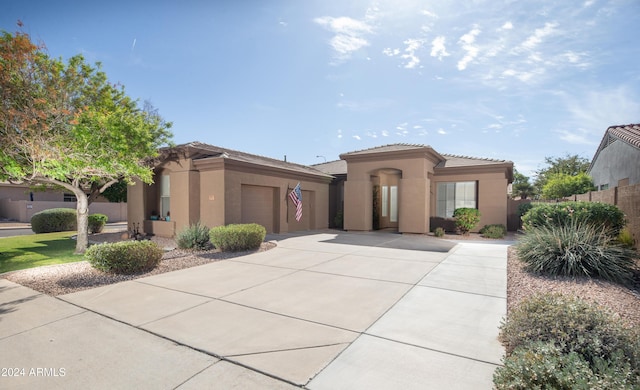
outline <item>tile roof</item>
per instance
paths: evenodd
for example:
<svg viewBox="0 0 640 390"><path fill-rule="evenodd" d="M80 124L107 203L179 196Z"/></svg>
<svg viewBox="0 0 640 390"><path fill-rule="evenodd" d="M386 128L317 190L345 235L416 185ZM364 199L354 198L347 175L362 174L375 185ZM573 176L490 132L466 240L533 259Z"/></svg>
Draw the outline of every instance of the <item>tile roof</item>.
<svg viewBox="0 0 640 390"><path fill-rule="evenodd" d="M610 126L606 131L595 153L588 170L590 172L601 151L615 141L619 140L626 143L631 146L640 149L640 124L630 124L626 125L620 125Z"/></svg>
<svg viewBox="0 0 640 390"><path fill-rule="evenodd" d="M511 163L511 161L494 159L473 157L456 155L446 154L442 154L445 158L445 160L440 162L436 167L441 168L455 167L472 166L480 166L487 165L500 164Z"/></svg>
<svg viewBox="0 0 640 390"><path fill-rule="evenodd" d="M184 148L191 149L190 157L194 160L199 160L207 158L217 157L259 165L276 168L330 178L331 175L309 166L289 162L239 151L220 147L199 142L190 142L192 143L182 144L169 149L174 149Z"/></svg>
<svg viewBox="0 0 640 390"><path fill-rule="evenodd" d="M318 170L331 175L347 174L347 164L346 160L336 160L331 162L320 163L312 165L312 167Z"/></svg>
<svg viewBox="0 0 640 390"><path fill-rule="evenodd" d="M354 151L341 154L341 156L348 156L369 154L385 152L396 151L412 150L417 149L423 149L428 148L433 150L430 146L426 145L418 144L413 144L400 143L396 144L392 144L375 147L361 150Z"/></svg>
<svg viewBox="0 0 640 390"><path fill-rule="evenodd" d="M612 136L625 142L630 145L640 149L640 124L631 124L627 125L610 126L607 130L607 133Z"/></svg>

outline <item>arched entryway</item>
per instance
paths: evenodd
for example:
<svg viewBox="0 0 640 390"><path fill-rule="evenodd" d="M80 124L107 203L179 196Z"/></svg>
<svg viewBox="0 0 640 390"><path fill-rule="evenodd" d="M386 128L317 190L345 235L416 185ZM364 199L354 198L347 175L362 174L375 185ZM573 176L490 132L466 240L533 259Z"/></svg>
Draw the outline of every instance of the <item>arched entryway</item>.
<svg viewBox="0 0 640 390"><path fill-rule="evenodd" d="M399 224L399 207L400 183L402 176L402 171L396 169L386 168L377 170L371 174L371 180L373 188L372 201L372 224L373 230L384 230L397 231Z"/></svg>

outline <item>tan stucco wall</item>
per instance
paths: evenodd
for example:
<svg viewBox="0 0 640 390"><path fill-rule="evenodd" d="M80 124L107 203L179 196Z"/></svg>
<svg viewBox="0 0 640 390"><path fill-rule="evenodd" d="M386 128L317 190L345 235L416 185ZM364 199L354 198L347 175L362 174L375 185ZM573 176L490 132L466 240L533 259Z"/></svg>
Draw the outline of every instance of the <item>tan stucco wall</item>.
<svg viewBox="0 0 640 390"><path fill-rule="evenodd" d="M138 183L130 188L128 195L130 222L139 223L151 230L154 225L142 222L148 220L151 212L160 210L158 175L166 174L170 175L171 221L177 232L193 223L200 221L208 227L237 223L248 222L242 220L242 185L272 188L274 197L273 205L274 215L273 231L281 233L298 230L321 229L328 227L329 188L329 178L305 177L292 172L273 170L266 170L257 165L236 164L222 159L214 159L199 162L194 166L190 160L182 159L178 161L166 162L156 169L156 183L149 185ZM288 196L289 192L299 181L303 192L303 219L298 223L292 216L294 206Z"/></svg>
<svg viewBox="0 0 640 390"><path fill-rule="evenodd" d="M320 183L308 180L299 180L303 196L303 218L299 223L291 216L293 205L288 195L299 181L292 176L291 178L240 171L226 170L225 179L225 224L234 223L240 223L242 219L241 191L243 185L264 186L274 188L275 200L274 210L278 213L274 228L281 233L300 230L321 229L328 227L329 186L327 182Z"/></svg>
<svg viewBox="0 0 640 390"><path fill-rule="evenodd" d="M477 231L485 225L492 224L502 224L507 226L507 201L508 203L507 189L508 181L503 171L499 172L491 173L442 174L435 175L433 181L431 191L430 212L434 217L436 214L436 194L438 182L447 182L478 181L478 209L481 215L481 220L477 227L474 231Z"/></svg>
<svg viewBox="0 0 640 390"><path fill-rule="evenodd" d="M399 220L398 231L402 233L427 233L429 229L429 199L430 177L433 172L433 162L423 157L417 158L402 158L388 159L378 156L376 160L348 161L347 181L345 183L345 195L344 226L345 230L369 231L373 229L372 216L373 183L370 176L380 176L381 172L394 171L401 176L398 188L398 206Z"/></svg>

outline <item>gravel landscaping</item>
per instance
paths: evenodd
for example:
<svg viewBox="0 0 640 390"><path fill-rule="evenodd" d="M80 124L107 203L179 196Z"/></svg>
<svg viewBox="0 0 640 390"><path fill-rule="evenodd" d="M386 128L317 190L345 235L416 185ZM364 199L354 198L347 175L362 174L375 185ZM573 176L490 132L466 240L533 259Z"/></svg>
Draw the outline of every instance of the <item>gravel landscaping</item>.
<svg viewBox="0 0 640 390"><path fill-rule="evenodd" d="M175 249L175 242L170 239L154 237L151 239L167 250L158 267L148 272L129 275L108 274L94 269L85 261L52 266L47 266L11 272L0 276L6 279L49 295L55 296L148 276L191 267L271 249L277 245L272 242L263 243L258 251L237 252L203 251L198 252ZM508 269L507 306L509 311L525 298L539 292L557 292L576 295L596 303L606 308L632 326L640 327L640 271L639 269L634 286L626 287L603 281L555 277L547 277L532 275L524 271L513 247L508 249ZM92 242L112 242L121 240L122 233L104 233L89 236ZM458 240L488 240L476 234L466 236L448 235L443 238ZM511 233L506 239L513 240L517 237Z"/></svg>
<svg viewBox="0 0 640 390"><path fill-rule="evenodd" d="M163 247L166 251L159 265L151 271L141 273L125 275L106 273L95 269L86 261L34 268L10 272L0 276L1 277L43 293L54 296L61 295L115 283L187 268L267 250L271 249L277 245L272 242L266 242L262 244L260 249L252 251L232 252L221 252L216 250L204 251L191 251L176 249L175 240L158 237L152 237L152 241L157 242L159 246ZM90 236L90 242L114 242L122 240L122 233L103 233Z"/></svg>

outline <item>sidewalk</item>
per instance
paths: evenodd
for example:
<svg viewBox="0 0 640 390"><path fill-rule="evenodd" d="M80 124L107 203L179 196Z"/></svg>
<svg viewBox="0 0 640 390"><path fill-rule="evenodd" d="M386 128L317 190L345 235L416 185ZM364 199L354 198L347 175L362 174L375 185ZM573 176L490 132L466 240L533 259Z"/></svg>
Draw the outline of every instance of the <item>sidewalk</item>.
<svg viewBox="0 0 640 390"><path fill-rule="evenodd" d="M199 388L209 386L248 388L379 389L415 388L492 389L492 375L504 352L497 339L499 322L506 313L506 245L478 243L459 243L449 252L396 249L416 244L405 239L376 246L354 244L355 234L321 234L283 238L273 250L201 266L52 298L0 279L0 366L25 368L25 376L0 378L0 388L40 387L91 388L137 387L144 388ZM28 376L31 368L47 368L65 376ZM359 236L370 244L371 235Z"/></svg>

